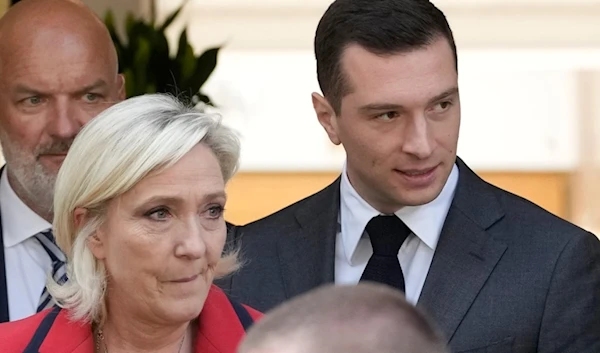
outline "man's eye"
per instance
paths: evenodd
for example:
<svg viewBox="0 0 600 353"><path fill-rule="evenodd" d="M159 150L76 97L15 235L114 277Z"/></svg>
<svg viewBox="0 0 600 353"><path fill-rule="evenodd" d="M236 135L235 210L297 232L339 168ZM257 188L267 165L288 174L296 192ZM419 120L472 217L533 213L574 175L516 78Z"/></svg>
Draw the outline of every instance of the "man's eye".
<svg viewBox="0 0 600 353"><path fill-rule="evenodd" d="M97 100L98 100L99 97L100 96L94 93L88 93L86 94L85 94L84 98L86 101L93 102Z"/></svg>
<svg viewBox="0 0 600 353"><path fill-rule="evenodd" d="M438 113L443 112L444 112L449 109L452 105L453 103L450 101L444 101L439 103L438 103L434 106L433 110Z"/></svg>
<svg viewBox="0 0 600 353"><path fill-rule="evenodd" d="M388 121L393 119L397 117L399 115L395 112L388 112L381 114L376 117L381 120Z"/></svg>
<svg viewBox="0 0 600 353"><path fill-rule="evenodd" d="M38 105L42 103L42 101L41 97L37 96L33 96L28 98L27 98L24 100L25 104L32 106L34 106Z"/></svg>

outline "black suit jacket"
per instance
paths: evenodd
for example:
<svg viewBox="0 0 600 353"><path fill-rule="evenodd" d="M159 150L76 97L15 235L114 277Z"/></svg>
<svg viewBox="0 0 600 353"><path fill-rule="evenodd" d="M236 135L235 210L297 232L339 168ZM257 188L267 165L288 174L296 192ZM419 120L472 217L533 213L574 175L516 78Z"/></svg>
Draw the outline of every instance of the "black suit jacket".
<svg viewBox="0 0 600 353"><path fill-rule="evenodd" d="M597 237L555 216L526 200L489 184L481 179L458 158L459 178L457 189L443 228L426 281L417 305L430 315L445 333L453 352L584 353L600 352L600 242ZM334 262L337 219L340 205L339 179L323 190L259 221L234 229L231 242L241 248L242 260L247 263L239 272L219 283L237 299L264 312L292 297L334 280Z"/></svg>

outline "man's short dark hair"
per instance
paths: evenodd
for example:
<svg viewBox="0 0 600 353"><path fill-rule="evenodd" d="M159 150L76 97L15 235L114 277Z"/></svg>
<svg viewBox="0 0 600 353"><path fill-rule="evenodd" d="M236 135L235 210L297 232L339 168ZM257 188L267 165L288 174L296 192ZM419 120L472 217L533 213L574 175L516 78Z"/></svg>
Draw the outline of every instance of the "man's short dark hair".
<svg viewBox="0 0 600 353"><path fill-rule="evenodd" d="M338 115L340 110L342 98L352 90L342 71L340 62L343 51L350 45L355 44L377 55L387 55L406 52L423 48L439 38L445 38L451 47L456 65L457 61L456 48L452 32L443 13L428 0L336 0L329 7L321 19L317 27L314 45L317 65L317 74L320 87L323 93Z"/></svg>

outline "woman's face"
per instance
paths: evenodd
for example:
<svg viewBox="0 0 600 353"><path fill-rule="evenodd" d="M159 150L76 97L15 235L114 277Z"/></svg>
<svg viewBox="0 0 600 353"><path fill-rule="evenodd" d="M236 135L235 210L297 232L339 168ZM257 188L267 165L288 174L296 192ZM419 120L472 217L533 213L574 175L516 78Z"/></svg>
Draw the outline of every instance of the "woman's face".
<svg viewBox="0 0 600 353"><path fill-rule="evenodd" d="M226 237L226 228L223 211L226 199L224 181L218 161L210 149L205 144L199 144L174 165L158 174L150 174L131 189L109 203L105 222L91 239L90 247L95 256L105 264L108 275L108 287L107 291L109 312L127 311L150 322L170 323L190 320L198 316L203 306L214 277L214 270L220 258Z"/></svg>

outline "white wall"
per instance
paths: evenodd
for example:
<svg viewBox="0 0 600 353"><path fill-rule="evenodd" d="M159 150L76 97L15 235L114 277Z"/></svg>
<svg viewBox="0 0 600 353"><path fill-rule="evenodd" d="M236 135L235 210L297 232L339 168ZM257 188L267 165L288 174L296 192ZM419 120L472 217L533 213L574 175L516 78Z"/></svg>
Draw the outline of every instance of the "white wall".
<svg viewBox="0 0 600 353"><path fill-rule="evenodd" d="M584 67L600 69L600 50L562 52L544 51L495 51L465 50L460 53L459 61L460 83L463 109L459 154L475 168L482 170L573 170L578 164L578 124L577 71ZM223 51L216 70L204 89L217 102L226 122L240 131L243 140L242 170L337 170L343 162L344 152L330 143L315 117L310 100L310 92L318 91L313 57L311 51Z"/></svg>
<svg viewBox="0 0 600 353"><path fill-rule="evenodd" d="M481 170L574 170L586 156L578 142L581 116L600 120L600 112L582 108L581 72L600 72L600 0L433 0L445 13L453 29L458 46L463 114L459 152L474 168ZM312 43L317 22L331 0L190 0L180 19L168 35L173 45L184 25L188 27L188 36L198 52L210 46L224 44L217 69L205 89L219 105L227 123L239 129L243 139L242 170L327 170L339 168L344 158L343 150L332 146L314 117L310 102L310 92L317 90ZM129 10L147 13L149 0L83 0L101 14L109 7L122 14ZM164 18L184 0L156 0L159 18Z"/></svg>
<svg viewBox="0 0 600 353"><path fill-rule="evenodd" d="M580 161L579 146L577 142L580 113L579 74L582 70L600 71L600 0L436 0L436 4L445 12L453 29L459 49L460 80L463 114L459 154L477 170L574 170ZM224 43L217 69L205 87L206 92L219 104L226 122L237 128L243 136L242 170L337 170L344 159L343 150L332 146L316 120L310 102L310 92L318 90L311 44L317 23L330 1L326 0L193 0L188 3L182 18L169 35L173 44L185 23L192 42L197 51ZM182 0L157 0L158 14L164 16L180 4Z"/></svg>

